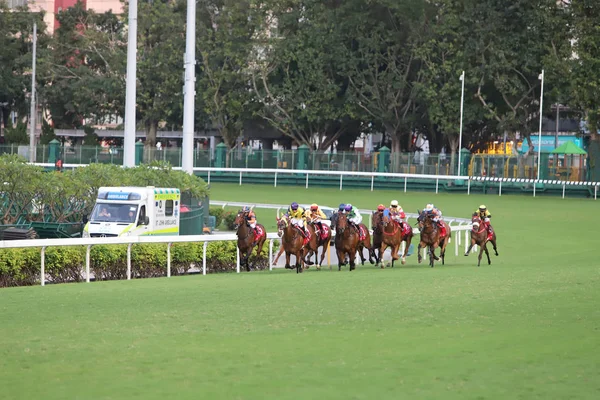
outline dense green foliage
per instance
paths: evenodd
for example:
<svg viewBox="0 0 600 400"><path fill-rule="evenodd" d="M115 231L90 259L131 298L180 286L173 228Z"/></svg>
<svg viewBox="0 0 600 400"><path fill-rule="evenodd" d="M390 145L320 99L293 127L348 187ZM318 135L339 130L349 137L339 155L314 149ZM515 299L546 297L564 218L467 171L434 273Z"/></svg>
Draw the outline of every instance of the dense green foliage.
<svg viewBox="0 0 600 400"><path fill-rule="evenodd" d="M148 165L141 165L134 168L125 169L111 164L92 164L76 169L62 172L52 171L45 172L43 168L28 164L25 159L14 155L1 155L0 160L0 181L5 183L0 206L0 220L4 224L12 224L23 218L28 221L69 222L81 222L82 216L90 213L95 203L99 186L147 186L179 188L182 193L186 192L199 199L208 194L208 187L202 179L179 170L173 170L170 165L156 162Z"/></svg>
<svg viewBox="0 0 600 400"><path fill-rule="evenodd" d="M540 72L545 70L545 114L557 101L570 106L572 116L585 118L594 134L597 127L600 54L596 45L600 16L595 0L515 0L507 4L505 0L368 0L207 0L198 2L196 39L197 53L196 131L208 126L217 128L228 147L235 147L247 121L265 121L295 143L323 149L335 144L340 148L347 147L356 136L371 129L386 134L386 142L395 151L411 149L410 135L415 132L429 135L433 152L445 146L454 154L457 148L461 71L466 71L464 144L471 147L503 135L528 139L539 117ZM99 123L123 114L127 24L127 12L119 16L110 12L98 14L78 4L56 15L61 25L49 38L40 25L39 58L40 101L57 127L79 127L84 119ZM186 1L144 2L139 5L137 80L138 125L147 131L147 145L153 146L157 129L181 128L182 115L183 59L185 44ZM0 101L6 116L12 109L26 114L26 62L30 54L30 23L19 13L1 13L0 59L10 61L1 65Z"/></svg>

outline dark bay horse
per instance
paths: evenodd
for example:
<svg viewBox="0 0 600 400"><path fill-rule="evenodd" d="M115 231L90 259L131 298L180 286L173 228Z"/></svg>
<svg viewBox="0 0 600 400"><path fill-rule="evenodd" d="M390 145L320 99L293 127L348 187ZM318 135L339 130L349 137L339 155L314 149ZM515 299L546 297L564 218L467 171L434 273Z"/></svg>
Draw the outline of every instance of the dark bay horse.
<svg viewBox="0 0 600 400"><path fill-rule="evenodd" d="M382 259L382 254L380 253L380 249L382 241L382 237L383 233L382 230L382 223L383 213L381 212L377 211L373 213L371 223L373 231L372 237L373 239L372 245L373 249L373 255L375 259L377 265Z"/></svg>
<svg viewBox="0 0 600 400"><path fill-rule="evenodd" d="M278 235L282 238L281 245L286 254L286 262L285 269L294 269L290 265L290 256L294 255L296 259L295 269L297 273L303 272L304 266L304 257L306 252L304 246L304 235L297 227L293 226L290 220L287 216L282 216L281 218L277 218Z"/></svg>
<svg viewBox="0 0 600 400"><path fill-rule="evenodd" d="M313 263L317 265L317 269L320 270L320 269L325 257L325 255L330 245L331 237L331 228L327 226L327 235L323 236L321 232L317 232L317 228L316 223L310 222L307 225L311 238L307 244L308 254L306 255L305 262L306 265L313 265L313 264L310 260L313 254L315 257L315 263ZM322 247L322 252L320 260L317 264L318 251L319 247ZM322 226L326 226L323 223Z"/></svg>
<svg viewBox="0 0 600 400"><path fill-rule="evenodd" d="M385 264L382 260L383 255L387 247L390 247L392 252L392 267L394 266L394 262L400 258L398 254L400 250L401 244L404 240L406 242L404 251L401 257L402 264L406 264L406 258L413 236L412 227L405 223L406 229L406 233L404 230L398 223L394 221L388 216L383 216L380 224L382 232L382 241L379 252L381 264L382 264L381 268L384 268Z"/></svg>
<svg viewBox="0 0 600 400"><path fill-rule="evenodd" d="M234 224L238 238L237 243L240 253L240 265L245 266L247 271L251 270L249 262L249 258L254 248L257 247L257 256L260 256L264 244L266 240L266 230L264 226L257 223L257 227L262 231L262 235L257 238L257 234L254 229L251 228L247 220L247 213L243 211L239 211L235 219Z"/></svg>
<svg viewBox="0 0 600 400"><path fill-rule="evenodd" d="M361 241L359 236L358 250L361 260L361 264L364 265L366 260L363 253L364 249L367 249L369 262L374 265L376 260L374 253L374 249L371 244L371 236L369 230L365 224L361 223L356 228L361 228L365 234L365 238ZM356 230L358 235L359 233L355 228L355 232Z"/></svg>
<svg viewBox="0 0 600 400"><path fill-rule="evenodd" d="M347 255L348 257L351 271L355 269L355 261L356 253L359 247L359 235L357 231L351 227L346 214L342 212L338 212L337 217L333 221L336 230L335 243L336 251L338 259L338 270L341 271L341 267L346 264L344 261Z"/></svg>
<svg viewBox="0 0 600 400"><path fill-rule="evenodd" d="M451 237L451 227L445 222L443 222L446 228L446 236L441 238L441 232L436 222L434 222L431 216L419 211L418 223L420 231L420 241L417 248L418 256L418 262L421 263L422 259L421 248L429 248L429 263L431 267L434 267L434 261L441 259L444 266L445 250L447 245ZM440 259L435 254L435 249L440 246Z"/></svg>
<svg viewBox="0 0 600 400"><path fill-rule="evenodd" d="M465 254L467 257L474 245L478 245L480 248L478 259L478 266L479 268L482 257L484 250L488 260L488 265L491 265L491 261L487 247L487 243L491 242L496 256L498 256L497 248L496 243L496 235L494 231L492 234L492 238L488 240L488 235L486 223L482 221L478 214L474 213L472 217L471 244Z"/></svg>

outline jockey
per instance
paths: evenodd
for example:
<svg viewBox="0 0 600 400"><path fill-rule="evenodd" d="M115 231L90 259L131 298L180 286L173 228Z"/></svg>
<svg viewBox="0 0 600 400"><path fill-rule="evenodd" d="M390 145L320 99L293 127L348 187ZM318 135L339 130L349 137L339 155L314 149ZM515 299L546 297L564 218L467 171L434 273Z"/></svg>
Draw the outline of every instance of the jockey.
<svg viewBox="0 0 600 400"><path fill-rule="evenodd" d="M432 220L437 223L437 224L441 231L441 236L445 236L446 234L446 228L442 218L442 212L432 204L430 203L431 204L427 204L426 208L423 210L425 214L433 216Z"/></svg>
<svg viewBox="0 0 600 400"><path fill-rule="evenodd" d="M357 227L362 221L362 216L357 208L348 203L345 207L345 211L348 215L348 220Z"/></svg>
<svg viewBox="0 0 600 400"><path fill-rule="evenodd" d="M477 214L486 225L487 231L489 236L491 237L493 233L493 229L490 224L491 214L487 209L488 208L484 205L480 205L478 209L475 213L476 214Z"/></svg>
<svg viewBox="0 0 600 400"><path fill-rule="evenodd" d="M390 215L391 219L397 222L402 227L403 227L404 221L403 221L406 217L406 215L402 208L399 204L397 200L392 200L390 204L390 209L389 207Z"/></svg>
<svg viewBox="0 0 600 400"><path fill-rule="evenodd" d="M342 203L339 206L338 211L341 212L345 212L345 210L346 204Z"/></svg>
<svg viewBox="0 0 600 400"><path fill-rule="evenodd" d="M306 237L308 237L308 233L305 226L306 219L305 218L305 212L303 208L299 206L297 202L293 202L288 209L286 215L291 218L291 223L297 226Z"/></svg>
<svg viewBox="0 0 600 400"><path fill-rule="evenodd" d="M242 210L246 215L246 220L251 228L254 230L256 235L258 235L258 231L257 233L256 228L257 223L256 216L254 212L250 207L246 206L244 206Z"/></svg>
<svg viewBox="0 0 600 400"><path fill-rule="evenodd" d="M317 224L318 227L321 231L323 223L329 227L332 221L327 220L327 217L317 204L313 203L310 207L310 209L305 211L305 216L307 221Z"/></svg>

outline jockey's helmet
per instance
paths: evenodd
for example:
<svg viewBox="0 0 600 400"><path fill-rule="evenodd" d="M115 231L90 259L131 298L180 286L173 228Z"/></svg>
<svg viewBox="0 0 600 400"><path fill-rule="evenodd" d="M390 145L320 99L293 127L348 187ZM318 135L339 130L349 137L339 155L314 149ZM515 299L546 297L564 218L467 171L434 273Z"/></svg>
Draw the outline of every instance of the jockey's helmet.
<svg viewBox="0 0 600 400"><path fill-rule="evenodd" d="M383 211L385 210L385 206L383 204L379 204L377 208L378 211Z"/></svg>
<svg viewBox="0 0 600 400"><path fill-rule="evenodd" d="M242 210L244 212L250 212L250 207L248 206L244 206Z"/></svg>
<svg viewBox="0 0 600 400"><path fill-rule="evenodd" d="M342 203L339 205L339 209L337 210L341 211L344 211L346 206L346 204Z"/></svg>
<svg viewBox="0 0 600 400"><path fill-rule="evenodd" d="M392 200L391 205L390 203L391 207L395 208L398 207L399 204L397 200Z"/></svg>
<svg viewBox="0 0 600 400"><path fill-rule="evenodd" d="M351 211L353 206L349 203L347 205L346 203L345 210L346 211Z"/></svg>
<svg viewBox="0 0 600 400"><path fill-rule="evenodd" d="M299 206L297 202L293 202L291 205L291 209L293 210L297 210Z"/></svg>
<svg viewBox="0 0 600 400"><path fill-rule="evenodd" d="M310 207L311 210L314 211L318 210L318 205L315 203L313 203Z"/></svg>
<svg viewBox="0 0 600 400"><path fill-rule="evenodd" d="M433 211L434 207L434 205L432 204L427 204L426 208L424 209L427 211Z"/></svg>
<svg viewBox="0 0 600 400"><path fill-rule="evenodd" d="M482 212L487 210L487 207L484 205L480 205L479 208L480 212L481 210Z"/></svg>

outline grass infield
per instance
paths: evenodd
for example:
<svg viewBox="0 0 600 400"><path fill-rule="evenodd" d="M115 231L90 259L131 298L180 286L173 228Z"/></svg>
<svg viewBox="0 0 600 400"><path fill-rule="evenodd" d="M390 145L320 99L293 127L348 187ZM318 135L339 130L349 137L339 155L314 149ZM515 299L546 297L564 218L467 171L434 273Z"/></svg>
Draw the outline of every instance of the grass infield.
<svg viewBox="0 0 600 400"><path fill-rule="evenodd" d="M453 243L445 266L430 268L409 256L407 265L381 270L367 264L354 271L309 271L301 275L286 271L227 274L0 289L0 399L296 399L440 399L596 399L600 394L600 264L597 260L595 232L599 203L589 200L518 196L490 196L321 189L212 184L211 199L273 203L314 202L332 206L349 201L361 208L372 208L396 198L410 213L432 201L447 215L467 217L483 202L493 215L500 255L477 269L475 255L455 257ZM258 210L259 221L273 229L275 211Z"/></svg>

